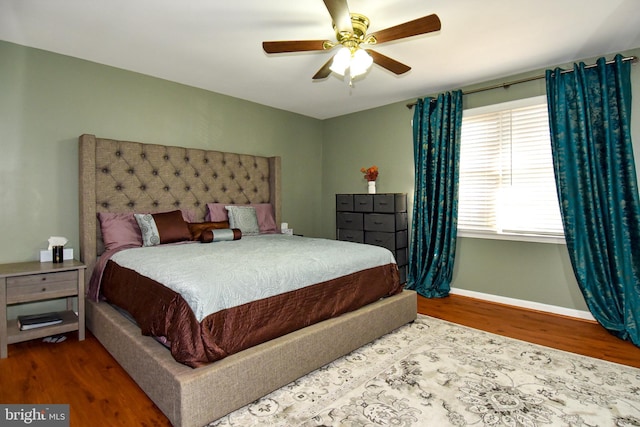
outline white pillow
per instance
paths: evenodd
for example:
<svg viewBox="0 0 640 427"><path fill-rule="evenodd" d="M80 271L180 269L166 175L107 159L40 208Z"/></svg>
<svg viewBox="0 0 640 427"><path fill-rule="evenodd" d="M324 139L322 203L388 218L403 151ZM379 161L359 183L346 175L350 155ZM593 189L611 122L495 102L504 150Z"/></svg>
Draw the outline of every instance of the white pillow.
<svg viewBox="0 0 640 427"><path fill-rule="evenodd" d="M224 206L228 213L230 228L235 228L240 229L243 235L258 235L260 232L255 208L248 206Z"/></svg>
<svg viewBox="0 0 640 427"><path fill-rule="evenodd" d="M153 217L151 214L133 214L138 224L142 234L143 246L155 246L160 244L160 234Z"/></svg>

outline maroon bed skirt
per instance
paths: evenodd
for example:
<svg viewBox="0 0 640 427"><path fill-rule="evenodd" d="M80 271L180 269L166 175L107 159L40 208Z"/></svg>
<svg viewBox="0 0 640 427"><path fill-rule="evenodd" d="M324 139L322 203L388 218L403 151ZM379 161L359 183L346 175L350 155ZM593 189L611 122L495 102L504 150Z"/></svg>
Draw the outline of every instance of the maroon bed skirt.
<svg viewBox="0 0 640 427"><path fill-rule="evenodd" d="M354 310L385 297L399 293L402 289L396 265L390 264L373 268L293 291L223 310L205 317L202 322L198 322L190 307L178 293L129 269L118 266L115 262L109 261L104 271L101 284L102 296L110 303L126 311L135 319L143 334L165 339L175 360L191 367L198 367L310 325Z"/></svg>

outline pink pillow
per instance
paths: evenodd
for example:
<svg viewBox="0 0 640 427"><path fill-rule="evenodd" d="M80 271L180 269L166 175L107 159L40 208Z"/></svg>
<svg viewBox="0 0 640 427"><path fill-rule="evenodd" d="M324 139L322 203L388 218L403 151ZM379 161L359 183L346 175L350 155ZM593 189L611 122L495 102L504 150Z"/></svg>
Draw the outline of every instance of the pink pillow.
<svg viewBox="0 0 640 427"><path fill-rule="evenodd" d="M208 211L208 220L213 222L224 221L228 221L228 215L225 206L249 206L255 209L259 227L261 233L276 233L277 231L272 205L267 203L259 204L250 204L246 205L236 204L214 203L207 203Z"/></svg>
<svg viewBox="0 0 640 427"><path fill-rule="evenodd" d="M100 223L105 250L111 250L126 245L133 245L142 246L142 237L141 232L132 212L122 213L100 212L98 216Z"/></svg>
<svg viewBox="0 0 640 427"><path fill-rule="evenodd" d="M142 234L133 212L120 213L104 212L98 213L105 250L111 250L126 245L142 246ZM185 221L192 222L196 215L194 210L180 210Z"/></svg>

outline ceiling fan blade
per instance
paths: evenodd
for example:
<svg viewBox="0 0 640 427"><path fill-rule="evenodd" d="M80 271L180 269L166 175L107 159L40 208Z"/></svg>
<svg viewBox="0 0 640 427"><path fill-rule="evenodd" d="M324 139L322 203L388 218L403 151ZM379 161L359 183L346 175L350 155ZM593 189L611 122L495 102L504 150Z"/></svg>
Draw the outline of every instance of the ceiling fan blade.
<svg viewBox="0 0 640 427"><path fill-rule="evenodd" d="M301 40L297 41L263 41L263 48L266 53L282 53L289 52L308 51L325 50L324 46L325 40Z"/></svg>
<svg viewBox="0 0 640 427"><path fill-rule="evenodd" d="M403 74L409 71L412 68L380 53L370 49L364 49L369 53L373 59L374 63L398 75Z"/></svg>
<svg viewBox="0 0 640 427"><path fill-rule="evenodd" d="M427 16L392 27L370 34L368 36L374 36L378 43L382 43L399 39L441 30L441 23L439 17L434 14Z"/></svg>
<svg viewBox="0 0 640 427"><path fill-rule="evenodd" d="M324 0L325 5L327 8L335 26L338 32L353 32L350 13L346 0Z"/></svg>
<svg viewBox="0 0 640 427"><path fill-rule="evenodd" d="M329 76L331 72L330 67L332 64L333 59L334 55L321 67L313 77L313 80L318 80L323 79Z"/></svg>

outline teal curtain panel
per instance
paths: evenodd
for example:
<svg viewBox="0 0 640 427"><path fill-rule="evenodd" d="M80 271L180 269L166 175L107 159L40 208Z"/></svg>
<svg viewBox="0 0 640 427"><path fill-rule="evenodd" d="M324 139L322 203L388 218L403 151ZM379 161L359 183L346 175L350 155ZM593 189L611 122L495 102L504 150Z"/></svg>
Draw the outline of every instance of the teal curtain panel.
<svg viewBox="0 0 640 427"><path fill-rule="evenodd" d="M640 206L630 127L631 101L630 64L619 55L608 63L601 57L593 67L575 63L572 70L546 70L546 80L552 149L557 189L560 202L566 241L576 279L592 315L611 333L640 346L638 324L640 320Z"/></svg>
<svg viewBox="0 0 640 427"><path fill-rule="evenodd" d="M409 269L407 287L417 291L420 295L430 298L444 297L449 294L453 271L456 246L458 202L458 187L461 125L462 121L462 91L455 91L439 95L437 98L426 98L418 101L415 106L413 122L413 131L415 178L413 217L411 235Z"/></svg>

